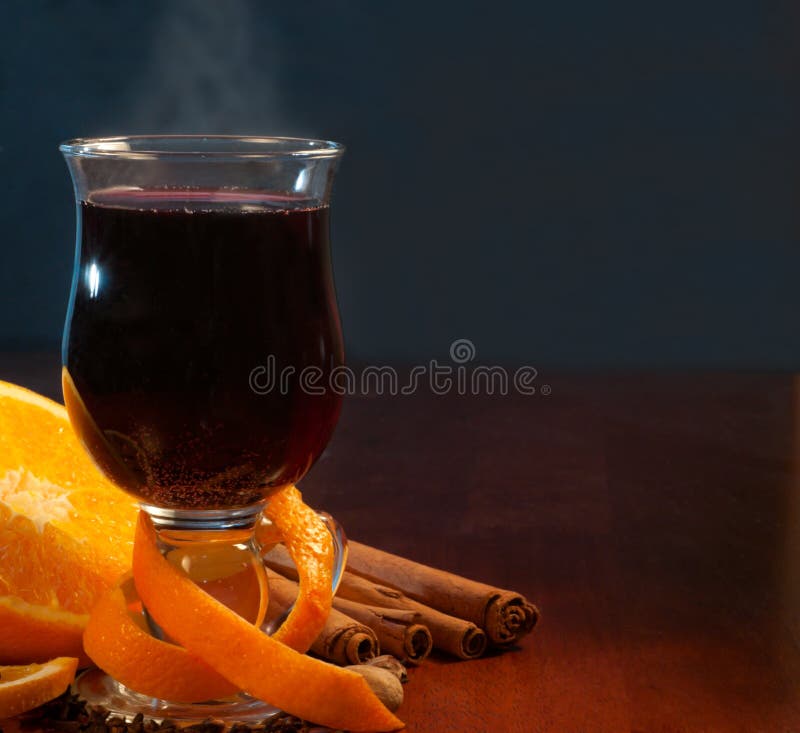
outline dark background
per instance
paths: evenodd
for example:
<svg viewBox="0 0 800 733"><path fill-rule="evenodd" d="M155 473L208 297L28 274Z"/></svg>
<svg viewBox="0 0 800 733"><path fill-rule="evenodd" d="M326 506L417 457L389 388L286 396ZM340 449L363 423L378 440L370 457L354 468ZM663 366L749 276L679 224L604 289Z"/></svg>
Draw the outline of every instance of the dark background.
<svg viewBox="0 0 800 733"><path fill-rule="evenodd" d="M351 358L370 361L446 359L451 341L468 337L477 347L477 361L526 362L539 367L718 367L795 368L800 366L799 236L800 92L800 5L794 0L678 3L262 2L243 0L142 0L135 2L6 2L0 27L0 174L0 351L57 349L70 281L74 227L71 185L56 145L68 137L152 132L226 132L323 136L345 142L349 148L334 195L334 260L340 304Z"/></svg>

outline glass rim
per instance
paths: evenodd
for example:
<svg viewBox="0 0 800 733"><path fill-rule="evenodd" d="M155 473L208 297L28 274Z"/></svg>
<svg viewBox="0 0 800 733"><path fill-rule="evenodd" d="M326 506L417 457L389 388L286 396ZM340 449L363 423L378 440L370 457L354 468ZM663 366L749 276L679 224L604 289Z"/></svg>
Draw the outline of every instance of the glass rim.
<svg viewBox="0 0 800 733"><path fill-rule="evenodd" d="M345 149L345 145L329 140L297 137L230 135L134 135L88 138L74 138L61 143L58 148L66 157L128 159L223 160L265 160L285 158L320 159L340 157Z"/></svg>

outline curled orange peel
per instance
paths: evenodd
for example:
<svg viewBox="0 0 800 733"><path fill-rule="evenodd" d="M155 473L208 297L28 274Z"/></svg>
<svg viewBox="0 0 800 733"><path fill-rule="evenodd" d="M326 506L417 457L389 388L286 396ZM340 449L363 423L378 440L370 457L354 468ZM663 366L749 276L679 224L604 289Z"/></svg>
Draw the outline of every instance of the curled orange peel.
<svg viewBox="0 0 800 733"><path fill-rule="evenodd" d="M143 694L175 702L198 702L226 697L237 692L238 688L186 649L153 637L147 630L131 573L127 573L98 602L93 610L83 636L84 648L94 663L124 685Z"/></svg>
<svg viewBox="0 0 800 733"><path fill-rule="evenodd" d="M160 626L175 640L241 689L294 715L321 725L353 731L393 731L403 727L403 723L383 705L361 675L302 654L272 637L268 636L195 585L183 570L172 565L160 554L151 520L142 511L137 524L133 557L133 569L136 587L143 602Z"/></svg>
<svg viewBox="0 0 800 733"><path fill-rule="evenodd" d="M334 557L333 541L330 533L319 515L303 501L301 492L294 486L289 486L271 497L264 513L271 524L263 522L257 526L256 537L260 544L268 548L276 539L273 528L285 545L297 568L299 584L297 598L287 618L272 637L300 652L307 651L322 631L332 607L332 576Z"/></svg>

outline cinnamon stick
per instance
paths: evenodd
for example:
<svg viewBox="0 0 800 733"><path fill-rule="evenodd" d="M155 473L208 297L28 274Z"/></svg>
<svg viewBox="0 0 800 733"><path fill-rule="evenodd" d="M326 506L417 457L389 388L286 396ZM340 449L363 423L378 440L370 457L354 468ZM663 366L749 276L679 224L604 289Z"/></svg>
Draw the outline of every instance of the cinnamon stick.
<svg viewBox="0 0 800 733"><path fill-rule="evenodd" d="M347 571L368 580L395 588L410 598L426 604L442 612L471 622L485 631L493 645L503 647L515 644L526 634L532 630L538 619L538 609L520 594L475 581L404 558L351 540L348 544Z"/></svg>
<svg viewBox="0 0 800 733"><path fill-rule="evenodd" d="M371 628L377 635L382 652L391 654L401 661L413 664L420 664L429 654L433 645L431 633L426 626L420 623L420 614L415 611L374 606L360 603L343 598L335 597L333 603L334 608Z"/></svg>
<svg viewBox="0 0 800 733"><path fill-rule="evenodd" d="M462 659L471 659L479 657L485 650L487 645L487 635L473 623L441 612L424 604L407 597L399 590L373 582L345 570L337 592L337 598L342 598L363 604L381 607L410 610L419 613L420 623L429 629L435 647ZM275 571L293 579L297 578L296 570L284 546L278 545L264 557L265 564Z"/></svg>
<svg viewBox="0 0 800 733"><path fill-rule="evenodd" d="M310 649L319 656L341 665L364 663L381 652L377 636L371 628L333 608L322 631ZM298 584L275 572L268 570L269 594L269 604L267 612L268 624L288 612L298 595Z"/></svg>

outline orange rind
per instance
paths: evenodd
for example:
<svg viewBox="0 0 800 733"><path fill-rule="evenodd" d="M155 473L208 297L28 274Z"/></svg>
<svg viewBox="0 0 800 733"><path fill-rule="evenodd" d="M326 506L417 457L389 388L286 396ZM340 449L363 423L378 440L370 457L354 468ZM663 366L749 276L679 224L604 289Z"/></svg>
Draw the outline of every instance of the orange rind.
<svg viewBox="0 0 800 733"><path fill-rule="evenodd" d="M9 718L28 711L53 699L65 691L74 678L77 667L78 659L69 657L59 657L42 664L33 664L22 666L0 666L0 719Z"/></svg>
<svg viewBox="0 0 800 733"><path fill-rule="evenodd" d="M137 523L133 561L134 578L139 595L151 614L167 634L241 689L294 715L321 725L353 731L393 731L403 727L403 723L383 705L360 675L302 654L267 635L199 588L181 569L174 566L160 554L151 520L142 512Z"/></svg>
<svg viewBox="0 0 800 733"><path fill-rule="evenodd" d="M115 587L102 597L92 612L83 637L86 652L98 666L117 680L137 692L173 702L190 703L222 698L236 693L239 689L185 649L152 636L147 627L131 574L126 574Z"/></svg>
<svg viewBox="0 0 800 733"><path fill-rule="evenodd" d="M332 575L334 552L331 534L318 514L303 502L301 492L295 486L289 486L271 497L264 514L277 531L297 567L299 583L297 598L288 616L272 637L303 653L309 649L324 627L332 606ZM261 543L275 538L270 535L269 524L262 523L257 530L257 538Z"/></svg>

